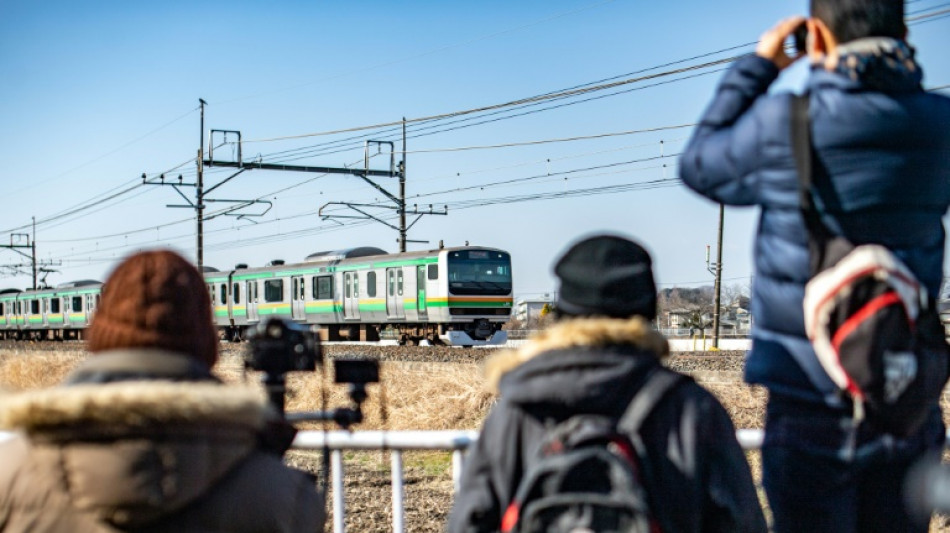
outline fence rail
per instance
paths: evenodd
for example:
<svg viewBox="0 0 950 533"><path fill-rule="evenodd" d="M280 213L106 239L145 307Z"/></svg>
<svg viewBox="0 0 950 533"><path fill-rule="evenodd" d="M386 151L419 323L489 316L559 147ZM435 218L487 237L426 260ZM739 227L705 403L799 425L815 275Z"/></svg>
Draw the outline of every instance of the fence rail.
<svg viewBox="0 0 950 533"><path fill-rule="evenodd" d="M457 491L462 468L465 450L478 439L477 431L361 431L357 432L335 431L300 431L293 444L295 450L330 450L333 526L334 533L344 533L345 504L343 493L344 466L342 456L343 450L389 450L391 454L392 504L393 518L392 530L396 533L403 533L405 529L403 470L402 452L413 450L443 450L452 452L452 473L453 485ZM740 445L747 450L760 448L763 438L762 431L757 429L739 429L737 435Z"/></svg>

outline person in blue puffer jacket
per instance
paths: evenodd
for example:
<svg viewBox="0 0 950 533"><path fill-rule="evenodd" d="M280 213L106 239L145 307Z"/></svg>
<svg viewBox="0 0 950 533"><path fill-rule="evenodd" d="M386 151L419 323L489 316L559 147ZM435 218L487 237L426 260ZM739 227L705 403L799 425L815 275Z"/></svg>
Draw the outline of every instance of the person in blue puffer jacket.
<svg viewBox="0 0 950 533"><path fill-rule="evenodd" d="M759 206L761 211L755 245L755 273L752 303L754 323L752 347L746 363L746 380L769 389L763 457L763 479L777 531L927 531L927 525L914 524L903 509L899 492L909 464L944 441L944 429L937 404L930 419L917 434L902 440L853 422L850 408L821 368L805 334L802 303L809 270L807 235L799 204L798 177L792 147L790 119L791 94L768 94L769 87L794 59L784 52L784 41L803 24L808 28L807 55L812 64L807 84L813 145L831 180L830 190L823 194L825 223L857 244L874 243L886 245L902 259L935 297L941 286L945 239L942 218L950 204L950 99L921 89L922 72L906 39L903 0L811 0L811 18L791 17L763 34L755 54L739 59L723 78L680 160L680 175L687 186L714 201L730 205Z"/></svg>

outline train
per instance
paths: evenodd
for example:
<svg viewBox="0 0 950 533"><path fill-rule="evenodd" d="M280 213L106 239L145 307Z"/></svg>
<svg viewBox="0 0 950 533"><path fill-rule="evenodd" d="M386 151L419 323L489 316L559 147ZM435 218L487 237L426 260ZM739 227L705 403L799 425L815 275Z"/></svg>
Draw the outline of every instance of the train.
<svg viewBox="0 0 950 533"><path fill-rule="evenodd" d="M205 267L203 273L212 303L213 319L223 340L242 341L256 325L271 318L282 318L308 327L326 341L378 341L389 338L403 345L417 345L424 341L436 345L476 346L505 344L508 336L502 326L509 320L513 304L511 258L507 251L488 247L464 246L392 254L374 246L312 253L301 262L289 264L277 259L257 268L240 263L228 271ZM104 284L94 280L81 280L39 290L0 290L0 339L83 340L86 328L92 323Z"/></svg>

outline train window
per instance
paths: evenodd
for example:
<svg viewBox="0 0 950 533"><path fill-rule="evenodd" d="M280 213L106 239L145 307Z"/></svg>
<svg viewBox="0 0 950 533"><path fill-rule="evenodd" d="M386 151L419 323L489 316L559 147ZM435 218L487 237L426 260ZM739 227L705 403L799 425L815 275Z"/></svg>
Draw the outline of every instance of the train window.
<svg viewBox="0 0 950 533"><path fill-rule="evenodd" d="M30 306L31 314L39 314L40 312L40 304L39 300L30 300Z"/></svg>
<svg viewBox="0 0 950 533"><path fill-rule="evenodd" d="M239 304L240 302L240 287L239 283L233 283L232 289L233 293L233 303L235 304Z"/></svg>
<svg viewBox="0 0 950 533"><path fill-rule="evenodd" d="M345 275L345 298L352 298L352 279L350 275Z"/></svg>
<svg viewBox="0 0 950 533"><path fill-rule="evenodd" d="M404 283L403 276L403 272L401 269L397 271L397 294L401 297L403 294Z"/></svg>
<svg viewBox="0 0 950 533"><path fill-rule="evenodd" d="M0 315L5 315L5 304L1 302L0 303Z"/></svg>
<svg viewBox="0 0 950 533"><path fill-rule="evenodd" d="M273 279L264 281L264 287L265 291L264 300L266 302L278 302L283 300L283 279Z"/></svg>
<svg viewBox="0 0 950 533"><path fill-rule="evenodd" d="M60 306L61 302L60 298L54 298L50 300L50 313L55 314L60 314Z"/></svg>
<svg viewBox="0 0 950 533"><path fill-rule="evenodd" d="M359 290L359 280L358 273L354 273L353 276L353 290L354 294L352 295L356 298L359 298L360 293Z"/></svg>
<svg viewBox="0 0 950 533"><path fill-rule="evenodd" d="M376 272L367 272L367 295L370 297L376 297Z"/></svg>
<svg viewBox="0 0 950 533"><path fill-rule="evenodd" d="M438 280L438 264L429 264L427 270L427 276L428 280Z"/></svg>
<svg viewBox="0 0 950 533"><path fill-rule="evenodd" d="M223 283L220 286L220 303L222 304L226 304L227 302L227 285Z"/></svg>
<svg viewBox="0 0 950 533"><path fill-rule="evenodd" d="M315 299L333 299L332 280L332 276L320 276L313 278L313 295Z"/></svg>
<svg viewBox="0 0 950 533"><path fill-rule="evenodd" d="M299 286L298 288L299 300L303 301L306 299L305 296L305 280L302 276L296 279L298 279Z"/></svg>
<svg viewBox="0 0 950 533"><path fill-rule="evenodd" d="M79 296L75 296L71 298L71 308L72 312L76 312L77 313L82 312L82 298Z"/></svg>
<svg viewBox="0 0 950 533"><path fill-rule="evenodd" d="M292 278L292 300L298 300L298 278Z"/></svg>
<svg viewBox="0 0 950 533"><path fill-rule="evenodd" d="M392 297L395 293L395 270L388 270L387 274L388 282L388 295Z"/></svg>

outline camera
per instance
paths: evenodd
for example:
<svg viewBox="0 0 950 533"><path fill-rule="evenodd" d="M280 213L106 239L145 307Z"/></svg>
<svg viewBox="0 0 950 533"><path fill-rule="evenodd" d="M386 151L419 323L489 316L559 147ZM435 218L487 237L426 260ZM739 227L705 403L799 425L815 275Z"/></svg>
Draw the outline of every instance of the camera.
<svg viewBox="0 0 950 533"><path fill-rule="evenodd" d="M250 348L246 353L244 362L245 368L276 375L283 375L291 371L315 371L317 366L323 363L321 346L318 338L306 328L298 324L273 318L265 323L259 323L250 335Z"/></svg>
<svg viewBox="0 0 950 533"><path fill-rule="evenodd" d="M363 421L362 405L368 398L366 384L379 382L379 361L371 359L334 358L334 383L347 384L351 406L317 411L285 413L286 373L293 371L314 371L319 366L322 370L324 362L319 338L307 328L293 322L277 318L272 318L265 323L258 324L249 335L250 346L245 355L244 368L263 372L262 380L271 405L287 422L322 421L334 422L342 428L348 428Z"/></svg>
<svg viewBox="0 0 950 533"><path fill-rule="evenodd" d="M806 23L803 23L796 28L793 33L793 45L795 50L800 53L806 53L807 47L808 29Z"/></svg>

